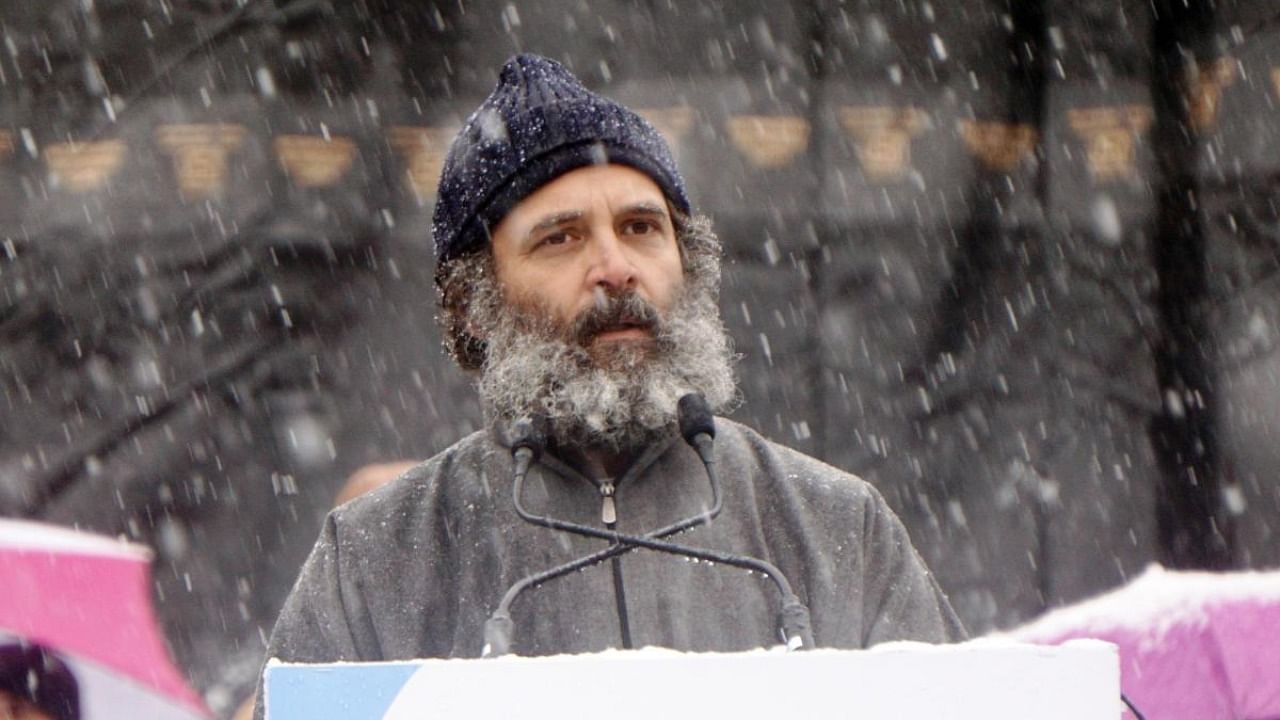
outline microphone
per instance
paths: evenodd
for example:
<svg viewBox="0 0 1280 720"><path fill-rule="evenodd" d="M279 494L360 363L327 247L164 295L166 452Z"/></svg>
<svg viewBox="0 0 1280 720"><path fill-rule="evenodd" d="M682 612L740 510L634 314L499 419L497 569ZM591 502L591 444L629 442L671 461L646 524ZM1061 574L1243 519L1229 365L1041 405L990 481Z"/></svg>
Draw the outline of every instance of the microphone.
<svg viewBox="0 0 1280 720"><path fill-rule="evenodd" d="M539 459L546 445L547 429L547 419L542 415L531 417L524 417L513 423L510 430L512 455L515 463L515 473L520 476L527 474L528 468Z"/></svg>
<svg viewBox="0 0 1280 720"><path fill-rule="evenodd" d="M687 443L695 447L704 440L698 436L706 435L705 441L713 440L715 436L714 419L709 405L701 394L690 393L681 397L677 404L678 425L681 434Z"/></svg>
<svg viewBox="0 0 1280 720"><path fill-rule="evenodd" d="M513 427L512 437L525 440L519 445L513 442L512 450L517 466L514 475L513 500L518 515L530 523L548 528L612 541L609 548L548 570L525 577L511 587L485 625L483 657L499 656L509 651L513 624L509 612L510 605L526 589L632 551L639 547L758 572L774 582L781 596L780 624L787 647L792 650L814 647L808 609L800 601L779 569L765 561L745 556L699 549L661 541L661 539L711 521L721 510L721 500L713 456L714 420L706 401L699 395L690 394L681 398L678 404L679 424L682 436L697 452L703 463L713 495L712 508L641 536L630 535L530 513L522 504L522 486L529 462L521 459L535 457L541 448L537 440L539 435L533 425Z"/></svg>

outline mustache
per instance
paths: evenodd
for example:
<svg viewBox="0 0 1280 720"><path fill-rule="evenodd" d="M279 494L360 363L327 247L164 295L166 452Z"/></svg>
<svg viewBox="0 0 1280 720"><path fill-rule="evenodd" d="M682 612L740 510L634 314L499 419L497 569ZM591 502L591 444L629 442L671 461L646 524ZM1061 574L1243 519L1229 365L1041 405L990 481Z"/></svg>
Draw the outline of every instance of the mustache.
<svg viewBox="0 0 1280 720"><path fill-rule="evenodd" d="M605 331L627 327L635 327L653 332L657 330L661 321L661 316L656 308L632 290L611 291L602 289L598 294L594 305L580 314L574 321L569 333L570 338L580 345L586 345L597 335Z"/></svg>

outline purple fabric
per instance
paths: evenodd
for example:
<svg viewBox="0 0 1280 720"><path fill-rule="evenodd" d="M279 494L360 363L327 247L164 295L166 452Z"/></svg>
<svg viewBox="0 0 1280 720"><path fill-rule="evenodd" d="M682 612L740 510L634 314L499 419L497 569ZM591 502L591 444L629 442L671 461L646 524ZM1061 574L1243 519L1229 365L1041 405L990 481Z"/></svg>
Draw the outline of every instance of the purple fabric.
<svg viewBox="0 0 1280 720"><path fill-rule="evenodd" d="M1053 645L1075 638L1097 638L1115 643L1120 649L1122 690L1149 720L1280 720L1280 591L1280 573L1240 574L1171 573L1155 569L1120 591L1058 611L1010 634L1022 640Z"/></svg>
<svg viewBox="0 0 1280 720"><path fill-rule="evenodd" d="M1265 603L1240 603L1215 613L1211 631L1221 659L1222 674L1229 685L1233 708L1233 716L1247 720L1280 720L1280 602Z"/></svg>

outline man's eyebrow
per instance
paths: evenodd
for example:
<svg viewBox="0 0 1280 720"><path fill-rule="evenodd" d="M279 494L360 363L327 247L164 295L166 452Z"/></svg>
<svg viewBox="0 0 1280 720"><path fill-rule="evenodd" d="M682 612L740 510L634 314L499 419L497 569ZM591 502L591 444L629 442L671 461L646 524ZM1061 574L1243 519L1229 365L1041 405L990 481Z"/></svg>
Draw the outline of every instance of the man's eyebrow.
<svg viewBox="0 0 1280 720"><path fill-rule="evenodd" d="M584 213L578 210L571 210L552 214L535 223L530 229L528 235L533 235L556 227L562 224L577 220L583 217Z"/></svg>
<svg viewBox="0 0 1280 720"><path fill-rule="evenodd" d="M663 217L669 216L666 208L659 204L646 201L642 201L622 208L619 214L632 215L653 215Z"/></svg>

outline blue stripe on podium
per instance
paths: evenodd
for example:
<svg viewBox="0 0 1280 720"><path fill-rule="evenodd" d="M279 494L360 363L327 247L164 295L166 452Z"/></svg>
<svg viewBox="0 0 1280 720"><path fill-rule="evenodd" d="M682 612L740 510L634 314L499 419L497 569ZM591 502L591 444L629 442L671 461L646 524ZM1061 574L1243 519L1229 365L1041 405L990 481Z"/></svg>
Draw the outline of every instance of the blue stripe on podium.
<svg viewBox="0 0 1280 720"><path fill-rule="evenodd" d="M419 666L413 663L375 663L334 666L296 665L278 665L267 668L267 719L272 720L316 720L322 718L343 718L347 720L380 720L390 707L400 690Z"/></svg>

